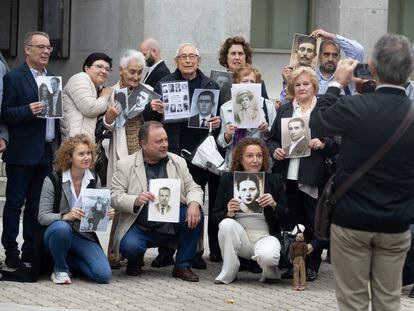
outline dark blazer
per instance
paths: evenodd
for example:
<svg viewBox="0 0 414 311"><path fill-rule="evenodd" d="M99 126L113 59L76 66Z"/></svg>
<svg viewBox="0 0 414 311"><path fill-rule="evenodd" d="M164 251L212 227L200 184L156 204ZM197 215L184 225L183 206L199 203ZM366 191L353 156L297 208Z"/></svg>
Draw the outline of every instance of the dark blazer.
<svg viewBox="0 0 414 311"><path fill-rule="evenodd" d="M327 156L335 153L338 147L334 140L328 136L323 136L316 130L311 130L311 138L318 138L325 142L325 148L322 150L311 150L311 155L308 157L304 157L300 159L298 178L298 182L304 184L314 186L322 186L326 181L326 171L325 160ZM293 114L293 106L291 102L282 105L278 110L276 119L270 131L269 137L267 141L271 156L273 157L274 152L277 148L281 148L281 118L291 118ZM273 172L280 174L286 179L290 158L279 161L274 158Z"/></svg>
<svg viewBox="0 0 414 311"><path fill-rule="evenodd" d="M147 84L153 87L154 88L161 78L170 74L170 70L169 69L166 65L164 61L161 61L147 77L145 78L143 83Z"/></svg>
<svg viewBox="0 0 414 311"><path fill-rule="evenodd" d="M390 87L382 87L371 93L359 95L339 97L339 89L332 87L320 98L310 118L311 132L315 131L331 135L337 134L342 136L341 148L337 162L336 177L336 185L340 184L356 170L360 167L363 162L376 152L395 131L404 118L412 104L411 100L407 97L404 90ZM398 233L408 230L410 224L414 222L414 162L412 158L414 153L414 123L401 138L376 165L367 172L337 203L333 213L333 223L350 229L373 232Z"/></svg>
<svg viewBox="0 0 414 311"><path fill-rule="evenodd" d="M200 114L197 114L189 118L189 122L188 125L191 126L195 127L199 127L201 126L200 119ZM210 116L213 117L213 115Z"/></svg>
<svg viewBox="0 0 414 311"><path fill-rule="evenodd" d="M293 149L291 153L289 153L290 149L290 148L292 144L289 145L284 148L285 153L289 156L291 156L296 157L305 155L308 149L309 141L305 136L303 139L298 142L298 143Z"/></svg>
<svg viewBox="0 0 414 311"><path fill-rule="evenodd" d="M46 119L38 118L32 114L29 104L38 101L38 87L28 65L25 63L10 72L4 77L4 86L3 101L1 115L1 120L8 125L9 133L9 143L6 150L3 154L3 160L7 163L15 165L38 165L44 150L46 142L45 138L46 134ZM58 140L60 136L60 131L59 120L55 120L55 133ZM49 70L47 75L53 75Z"/></svg>
<svg viewBox="0 0 414 311"><path fill-rule="evenodd" d="M64 108L57 103L61 102L63 106L62 97L62 93L63 92L59 91L58 96L56 107L56 113L52 116L63 116L62 113L62 108ZM53 108L53 94L51 94L51 106L52 104L51 108Z"/></svg>
<svg viewBox="0 0 414 311"><path fill-rule="evenodd" d="M280 211L284 210L284 199L279 200L280 197L283 197L283 181L281 176L276 174L271 174L265 173L265 187L264 192L271 194L277 203L277 206L275 210L270 206L264 206L264 214L266 221L269 226L270 235L276 236L280 241L280 234L281 230L280 221ZM218 225L226 216L227 210L227 204L233 197L233 173L223 173L220 179L220 185L219 185L215 204L211 212L212 221Z"/></svg>

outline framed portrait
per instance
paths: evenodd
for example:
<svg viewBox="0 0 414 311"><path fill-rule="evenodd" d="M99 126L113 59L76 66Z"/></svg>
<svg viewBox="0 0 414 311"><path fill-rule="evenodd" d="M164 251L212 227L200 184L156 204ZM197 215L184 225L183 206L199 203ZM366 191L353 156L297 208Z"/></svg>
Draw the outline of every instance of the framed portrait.
<svg viewBox="0 0 414 311"><path fill-rule="evenodd" d="M38 87L38 101L44 104L43 110L41 114L37 115L37 117L42 118L51 118L49 119L62 118L63 116L63 112L62 89L62 76L39 76L36 80Z"/></svg>
<svg viewBox="0 0 414 311"><path fill-rule="evenodd" d="M260 195L264 194L265 172L255 172L236 171L234 174L234 198L238 200L240 204L240 213L263 213L263 208L259 206L258 202Z"/></svg>
<svg viewBox="0 0 414 311"><path fill-rule="evenodd" d="M215 70L211 70L210 77L213 80L219 85L220 90L225 89L230 89L233 82L232 79L232 75L230 72L226 71Z"/></svg>
<svg viewBox="0 0 414 311"><path fill-rule="evenodd" d="M306 157L310 156L311 152L309 145L311 138L311 132L309 126L309 114L304 116L288 118L281 118L281 129L282 147L285 152L285 158L293 158Z"/></svg>
<svg viewBox="0 0 414 311"><path fill-rule="evenodd" d="M1 53L5 56L9 56L13 57L17 56L18 31L19 19L19 0L5 0L1 1L0 20L0 49Z"/></svg>
<svg viewBox="0 0 414 311"><path fill-rule="evenodd" d="M173 82L168 82L162 83L163 103L168 105L164 107L164 122L167 123L180 122L186 120L190 117L190 109L188 86L188 81L175 81Z"/></svg>
<svg viewBox="0 0 414 311"><path fill-rule="evenodd" d="M179 223L180 209L180 187L181 181L178 179L158 178L160 179L151 179L149 183L149 191L155 196L155 200L149 202L148 207L148 221L153 221L175 223Z"/></svg>
<svg viewBox="0 0 414 311"><path fill-rule="evenodd" d="M233 84L231 90L233 109L234 120L234 124L239 128L247 128L245 129L257 128L261 122L265 120L262 108L261 85L260 83L255 83L253 84Z"/></svg>
<svg viewBox="0 0 414 311"><path fill-rule="evenodd" d="M317 39L314 37L296 33L293 40L291 52L290 62L289 66L295 69L301 66L308 66L315 70L316 70L318 60L319 48L321 40L320 38Z"/></svg>
<svg viewBox="0 0 414 311"><path fill-rule="evenodd" d="M220 93L220 90L208 89L195 89L193 94L192 101L190 107L190 116L188 120L188 127L194 128L207 129L207 120L217 115L218 102Z"/></svg>
<svg viewBox="0 0 414 311"><path fill-rule="evenodd" d="M53 48L51 55L52 58L69 58L70 44L70 32L71 10L71 0L40 0L40 19L39 23L40 29L48 34L50 38L50 43Z"/></svg>
<svg viewBox="0 0 414 311"><path fill-rule="evenodd" d="M80 232L94 232L99 231L106 232L109 221L109 218L107 214L110 208L111 199L110 196L110 189L91 189L87 188L82 191L82 209L86 215L81 219L80 226Z"/></svg>
<svg viewBox="0 0 414 311"><path fill-rule="evenodd" d="M128 105L127 119L131 119L137 116L142 113L146 105L150 103L154 99L160 99L161 97L160 95L147 88L143 84L139 83L137 87L132 91L128 97Z"/></svg>
<svg viewBox="0 0 414 311"><path fill-rule="evenodd" d="M128 90L127 88L124 88L120 89L115 89L114 92L114 96L115 104L119 106L119 110L121 111L116 120L116 128L120 128L124 127L126 122L128 118Z"/></svg>

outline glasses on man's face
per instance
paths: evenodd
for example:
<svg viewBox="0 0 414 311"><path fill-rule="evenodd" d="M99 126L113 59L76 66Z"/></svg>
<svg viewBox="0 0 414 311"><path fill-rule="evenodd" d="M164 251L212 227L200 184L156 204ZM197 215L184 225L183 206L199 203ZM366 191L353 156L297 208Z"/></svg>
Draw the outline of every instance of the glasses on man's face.
<svg viewBox="0 0 414 311"><path fill-rule="evenodd" d="M199 57L198 56L197 54L181 54L176 57L176 59L184 61L188 59L192 61L193 60L194 60Z"/></svg>
<svg viewBox="0 0 414 311"><path fill-rule="evenodd" d="M99 71L101 71L105 70L106 72L110 72L113 70L109 67L105 66L101 64L93 64L92 66L96 67Z"/></svg>
<svg viewBox="0 0 414 311"><path fill-rule="evenodd" d="M51 52L53 51L53 47L52 46L44 45L33 45L29 44L26 46L33 47L34 47L41 50L47 49L50 53Z"/></svg>
<svg viewBox="0 0 414 311"><path fill-rule="evenodd" d="M339 56L339 54L334 52L335 53L324 52L322 53L325 58L327 58L331 57L335 59L337 59Z"/></svg>

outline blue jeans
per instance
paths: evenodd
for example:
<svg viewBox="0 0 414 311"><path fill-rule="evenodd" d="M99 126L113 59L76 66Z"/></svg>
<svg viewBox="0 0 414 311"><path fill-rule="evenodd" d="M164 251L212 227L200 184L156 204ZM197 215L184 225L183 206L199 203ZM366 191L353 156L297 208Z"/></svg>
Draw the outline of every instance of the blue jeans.
<svg viewBox="0 0 414 311"><path fill-rule="evenodd" d="M178 245L175 263L175 267L180 268L187 267L191 267L196 250L197 245L201 232L203 219L203 215L201 211L201 221L194 229L190 229L185 221L187 206L185 205L181 205L180 210L180 221L174 225L175 234L167 234L155 231L145 231L139 228L138 224L133 224L123 237L120 243L120 252L127 259L129 263L133 263L140 264L142 261L147 248L161 246L173 241L178 241Z"/></svg>
<svg viewBox="0 0 414 311"><path fill-rule="evenodd" d="M46 229L43 240L46 250L52 255L55 264L54 269L55 272L69 272L69 266L74 269L79 271L92 281L99 283L108 283L111 276L111 270L107 258L99 244L86 238L72 228L70 224L65 221L55 221Z"/></svg>

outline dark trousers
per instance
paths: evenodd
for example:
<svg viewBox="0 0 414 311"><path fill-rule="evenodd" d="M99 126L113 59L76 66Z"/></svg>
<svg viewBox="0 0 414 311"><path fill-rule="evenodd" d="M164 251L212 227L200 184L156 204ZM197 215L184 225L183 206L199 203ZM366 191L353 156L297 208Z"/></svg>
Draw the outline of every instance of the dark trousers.
<svg viewBox="0 0 414 311"><path fill-rule="evenodd" d="M52 151L51 144L47 143L45 147L44 153L39 163L36 165L29 166L6 164L7 181L6 192L6 200L3 213L3 231L1 239L6 255L19 254L18 245L16 240L19 232L19 223L22 206L25 205L23 216L23 236L24 242L21 249L27 256L31 256L33 251L34 238L34 234L37 222L37 213L39 205L39 200L44 179L52 170L53 153Z"/></svg>
<svg viewBox="0 0 414 311"><path fill-rule="evenodd" d="M314 248L313 252L306 257L306 267L315 271L318 272L322 260L321 256L323 249L327 247L327 243L316 238L314 234L314 226L315 210L317 202L318 201L299 189L297 181L290 180L286 180L286 187L287 203L288 207L291 211L295 224L303 224L305 228L304 236L307 243L311 243Z"/></svg>

